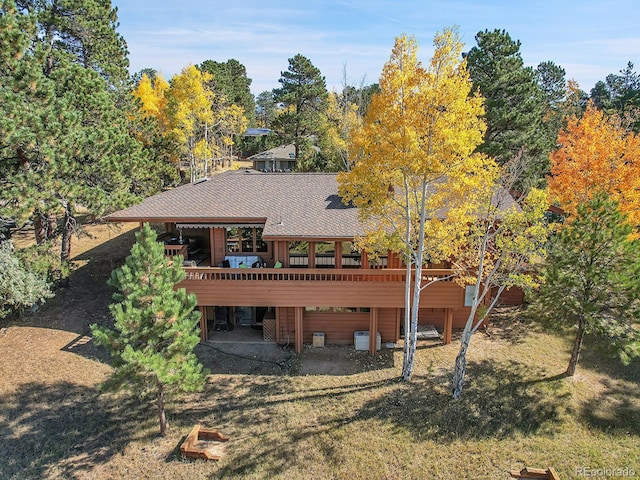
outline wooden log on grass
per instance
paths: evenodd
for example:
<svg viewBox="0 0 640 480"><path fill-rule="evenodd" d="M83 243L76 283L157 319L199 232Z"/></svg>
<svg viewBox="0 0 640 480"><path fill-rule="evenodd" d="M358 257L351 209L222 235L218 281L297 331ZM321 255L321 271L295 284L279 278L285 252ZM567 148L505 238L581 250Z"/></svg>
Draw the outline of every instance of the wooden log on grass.
<svg viewBox="0 0 640 480"><path fill-rule="evenodd" d="M221 459L222 449L217 447L216 452L211 451L216 445L210 445L209 442L213 442L217 443L219 447L229 440L229 437L222 434L217 430L201 428L201 425L195 425L180 447L180 451L183 457L194 459L200 459L217 461Z"/></svg>

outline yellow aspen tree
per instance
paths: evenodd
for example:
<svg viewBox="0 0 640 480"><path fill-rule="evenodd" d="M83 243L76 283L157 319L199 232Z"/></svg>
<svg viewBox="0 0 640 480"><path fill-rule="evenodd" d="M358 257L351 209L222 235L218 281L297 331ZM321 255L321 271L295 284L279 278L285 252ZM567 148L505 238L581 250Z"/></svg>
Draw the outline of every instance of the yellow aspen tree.
<svg viewBox="0 0 640 480"><path fill-rule="evenodd" d="M320 129L321 133L320 144L323 155L327 155L327 162L326 169L330 171L348 171L352 168L349 160L348 147L352 132L362 124L362 118L358 113L359 108L357 104L351 101L343 95L342 102L335 91L328 96L326 113L320 119L321 125Z"/></svg>
<svg viewBox="0 0 640 480"><path fill-rule="evenodd" d="M205 134L214 122L214 117L212 109L212 104L214 100L214 93L207 87L207 83L211 81L212 77L210 73L200 71L195 66L191 65L184 68L181 72L172 78L169 96L168 108L172 131L182 146L189 161L191 182L195 181L204 170L198 162L199 158L197 152L208 153L208 148L204 149L198 146L199 142L205 138Z"/></svg>
<svg viewBox="0 0 640 480"><path fill-rule="evenodd" d="M465 288L465 306L470 307L470 312L461 336L459 353L456 358L452 386L452 396L457 399L461 395L466 371L466 357L472 336L485 322L489 314L497 304L503 291L511 287L528 288L537 286L536 276L530 265L544 258L544 247L549 234L544 214L548 207L546 192L533 187L525 198L516 203L510 192L520 177L508 171L511 163L506 165L498 182L484 185L476 199L476 208L474 217L462 230L465 240L452 257L453 268L462 273L454 280Z"/></svg>
<svg viewBox="0 0 640 480"><path fill-rule="evenodd" d="M463 240L461 233L473 217L476 194L482 184L494 184L498 169L491 159L473 152L482 141L486 127L481 117L483 113L482 98L472 93L472 85L462 54L462 46L456 29L447 29L434 37L435 53L426 69L417 58L417 45L414 38L404 35L397 38L389 61L385 64L379 81L380 93L373 96L363 125L352 132L349 147L352 170L339 175L340 193L343 199L357 206L366 235L359 243L367 249L387 248L400 253L406 266L403 379L411 380L416 345L420 293L433 282L423 279L422 269L427 260L436 263L448 259Z"/></svg>
<svg viewBox="0 0 640 480"><path fill-rule="evenodd" d="M157 119L159 127L163 132L167 131L169 127L169 123L167 106L168 100L167 93L169 90L170 86L161 73L157 74L153 82L145 72L142 76L138 85L133 91L133 95L140 100L141 104L140 111L145 115L151 116Z"/></svg>
<svg viewBox="0 0 640 480"><path fill-rule="evenodd" d="M235 104L226 104L226 102L218 111L216 115L216 151L224 156L231 157L233 153L232 148L234 144L234 137L247 130L248 124L248 120L245 115L244 109L240 106Z"/></svg>
<svg viewBox="0 0 640 480"><path fill-rule="evenodd" d="M575 214L579 205L588 203L596 194L605 192L617 202L622 213L627 214L630 225L637 227L640 223L640 138L624 126L621 118L616 115L608 116L589 102L586 110L581 118L574 117L569 120L566 128L559 133L558 142L560 146L551 156L551 175L548 180L549 195L569 214Z"/></svg>

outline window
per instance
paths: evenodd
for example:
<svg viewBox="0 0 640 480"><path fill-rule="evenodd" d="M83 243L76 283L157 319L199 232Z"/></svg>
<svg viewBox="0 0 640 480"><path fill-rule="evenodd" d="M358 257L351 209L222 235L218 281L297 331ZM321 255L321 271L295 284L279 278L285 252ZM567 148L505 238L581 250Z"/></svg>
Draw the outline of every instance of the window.
<svg viewBox="0 0 640 480"><path fill-rule="evenodd" d="M335 264L335 242L315 242L315 257L316 267L326 267L333 268Z"/></svg>
<svg viewBox="0 0 640 480"><path fill-rule="evenodd" d="M361 253L356 248L353 242L342 242L342 268L361 268Z"/></svg>
<svg viewBox="0 0 640 480"><path fill-rule="evenodd" d="M263 228L247 227L235 227L226 229L227 253L259 253L268 252L268 246L262 237Z"/></svg>
<svg viewBox="0 0 640 480"><path fill-rule="evenodd" d="M290 241L289 244L289 266L293 268L299 267L302 268L307 267L308 263L309 246L308 242L298 241Z"/></svg>

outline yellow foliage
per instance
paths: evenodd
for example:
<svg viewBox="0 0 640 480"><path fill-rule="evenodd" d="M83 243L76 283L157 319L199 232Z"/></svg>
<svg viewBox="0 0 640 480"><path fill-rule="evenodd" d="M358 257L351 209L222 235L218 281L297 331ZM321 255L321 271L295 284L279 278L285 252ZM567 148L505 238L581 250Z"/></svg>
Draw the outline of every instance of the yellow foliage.
<svg viewBox="0 0 640 480"><path fill-rule="evenodd" d="M435 53L426 69L417 58L417 45L414 38L404 35L397 38L389 60L384 67L379 81L381 92L373 97L363 124L353 129L348 147L353 166L351 172L339 175L340 195L358 207L369 238L374 243L380 243L382 231L387 233L387 243L407 257L422 262L416 255L422 245L434 263L447 259L456 249L455 245L463 240L459 234L472 217L483 185L493 185L499 172L492 159L473 153L482 140L486 127L482 119L484 111L482 98L474 94L465 61L461 59L462 46L456 30L448 29L434 38Z"/></svg>
<svg viewBox="0 0 640 480"><path fill-rule="evenodd" d="M133 91L133 95L139 99L141 103L141 112L145 115L155 117L158 121L161 129L165 131L169 128L169 124L167 106L167 93L169 89L169 84L164 78L161 73L157 73L153 86L148 74L144 73L138 85Z"/></svg>
<svg viewBox="0 0 640 480"><path fill-rule="evenodd" d="M549 205L546 191L533 188L520 204L515 203L506 189L496 185L485 190L485 197L481 202L474 222L470 223L464 231L465 240L463 248L455 252L454 266L465 274L455 279L460 285L475 284L479 277L482 284L480 293L487 293L494 287L502 286L506 288L515 285L525 288L536 286L536 277L531 274L531 265L541 260L544 254L544 247L549 231L543 216Z"/></svg>
<svg viewBox="0 0 640 480"><path fill-rule="evenodd" d="M215 94L206 86L213 78L210 73L200 71L193 64L183 68L181 73L172 78L170 92L169 107L172 130L183 144L188 144L193 136L197 133L198 128L206 123L213 124L214 117L211 107Z"/></svg>
<svg viewBox="0 0 640 480"><path fill-rule="evenodd" d="M321 130L323 132L322 139L322 150L327 153L331 159L331 164L327 166L332 170L351 170L351 164L349 159L348 146L351 140L352 132L362 124L362 119L358 113L358 105L351 102L340 106L337 94L334 92L328 96L326 112L321 118L322 123Z"/></svg>

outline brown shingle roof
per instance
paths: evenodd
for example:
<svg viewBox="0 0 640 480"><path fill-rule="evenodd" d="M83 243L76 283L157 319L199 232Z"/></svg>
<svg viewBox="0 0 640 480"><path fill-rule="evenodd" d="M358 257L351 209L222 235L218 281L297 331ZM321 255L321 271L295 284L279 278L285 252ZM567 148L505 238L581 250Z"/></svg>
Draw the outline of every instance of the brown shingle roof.
<svg viewBox="0 0 640 480"><path fill-rule="evenodd" d="M252 170L238 171L228 171L214 176L206 180L180 186L145 199L139 204L109 215L104 219L115 222L170 222L185 223L264 224L263 236L270 239L279 238L352 239L364 233L358 219L357 208L344 205L338 195L337 175L330 173L263 173ZM518 206L509 194L504 190L500 192L500 211Z"/></svg>
<svg viewBox="0 0 640 480"><path fill-rule="evenodd" d="M230 223L249 222L265 224L264 237L350 239L363 233L357 217L357 209L345 206L338 197L337 174L321 173L262 173L250 170L223 172L204 181L184 185L148 198L141 203L107 216L107 221L190 222L225 222Z"/></svg>

